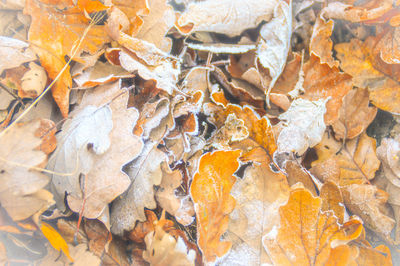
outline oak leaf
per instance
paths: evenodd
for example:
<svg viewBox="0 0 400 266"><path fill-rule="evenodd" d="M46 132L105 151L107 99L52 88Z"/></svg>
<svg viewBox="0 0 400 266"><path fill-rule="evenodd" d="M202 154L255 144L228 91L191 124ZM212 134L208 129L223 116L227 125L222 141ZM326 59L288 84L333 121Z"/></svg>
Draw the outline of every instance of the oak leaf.
<svg viewBox="0 0 400 266"><path fill-rule="evenodd" d="M0 137L0 169L1 171L0 180L3 185L0 191L0 201L2 206L7 212L13 220L23 220L42 210L53 204L51 194L43 188L48 184L49 180L47 176L37 171L29 168L36 167L46 161L47 156L43 151L39 150L42 140L35 134L40 127L40 121L36 120L22 125L16 125Z"/></svg>
<svg viewBox="0 0 400 266"><path fill-rule="evenodd" d="M209 263L213 262L222 257L230 250L232 243L225 241L220 241L220 237L224 234L228 227L229 215L233 210L235 206L235 200L230 194L232 187L237 179L233 176L239 165L238 158L240 155L240 150L234 151L217 151L205 154L201 157L198 171L193 178L190 190L191 195L194 203L197 220L198 245L203 253L205 262Z"/></svg>
<svg viewBox="0 0 400 266"><path fill-rule="evenodd" d="M20 40L7 37L3 36L0 36L0 56L2 59L0 63L0 75L3 71L3 70L17 67L24 63L36 60L36 56L34 52L30 49L28 44Z"/></svg>
<svg viewBox="0 0 400 266"><path fill-rule="evenodd" d="M311 265L324 265L328 261L331 250L339 243L346 244L359 236L363 228L360 220L352 220L344 225L338 224L333 212L322 212L321 208L322 202L320 198L312 196L310 192L303 188L296 188L291 191L289 199L286 205L282 206L279 211L280 215L280 223L279 227L274 227L263 239L264 246L268 254L275 265L288 265L292 264ZM347 224L355 228L349 231Z"/></svg>

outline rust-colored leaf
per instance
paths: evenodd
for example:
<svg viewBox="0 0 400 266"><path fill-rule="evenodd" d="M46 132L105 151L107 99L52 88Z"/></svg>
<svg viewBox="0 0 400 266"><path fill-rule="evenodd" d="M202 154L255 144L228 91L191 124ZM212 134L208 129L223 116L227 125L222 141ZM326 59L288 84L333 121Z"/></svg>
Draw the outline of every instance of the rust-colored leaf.
<svg viewBox="0 0 400 266"><path fill-rule="evenodd" d="M237 150L235 151L217 151L203 155L200 160L199 171L195 174L190 190L195 206L197 220L198 238L198 245L202 251L206 262L213 262L224 255L230 250L232 243L219 240L228 228L229 214L235 208L235 200L230 194L232 187L237 179L233 176L239 165L238 158L241 152Z"/></svg>

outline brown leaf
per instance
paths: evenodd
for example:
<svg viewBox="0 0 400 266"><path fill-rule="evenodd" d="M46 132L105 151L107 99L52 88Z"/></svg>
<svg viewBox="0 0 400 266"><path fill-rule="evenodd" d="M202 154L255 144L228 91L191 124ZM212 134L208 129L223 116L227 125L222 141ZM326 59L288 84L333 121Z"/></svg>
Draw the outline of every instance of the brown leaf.
<svg viewBox="0 0 400 266"><path fill-rule="evenodd" d="M339 109L342 104L342 98L352 87L351 76L341 73L337 67L331 68L326 64L321 64L316 56L311 55L310 60L304 64L304 81L303 86L305 91L304 95L300 96L300 97L311 100L326 99L331 97L326 106L327 111L325 115L325 123L328 125L332 124L337 118Z"/></svg>
<svg viewBox="0 0 400 266"><path fill-rule="evenodd" d="M16 125L0 137L0 167L1 171L0 180L3 185L0 194L0 200L1 204L7 211L13 220L22 220L28 218L38 212L43 211L53 203L52 196L44 187L49 183L49 178L36 170L30 169L39 165L45 161L47 157L45 153L39 150L42 140L34 135L40 127L40 121L33 121L22 125Z"/></svg>
<svg viewBox="0 0 400 266"><path fill-rule="evenodd" d="M299 164L295 162L291 161L287 161L285 165L285 169L287 174L287 181L290 187L291 186L292 186L299 182L303 184L306 189L308 189L314 196L318 195L314 184L309 174L307 174Z"/></svg>
<svg viewBox="0 0 400 266"><path fill-rule="evenodd" d="M84 10L87 12L93 12L107 9L107 7L97 1L89 1L79 0L76 7L72 1L60 1L58 0L42 2L38 0L29 0L26 4L24 12L32 17L32 22L29 31L29 41L35 44L33 48L38 55L42 65L46 70L51 79L55 79L66 63L64 56L72 56L73 48L83 34L89 23L89 19L85 17ZM72 85L71 77L69 73L69 67L64 71L52 89L53 96L60 109L63 116L67 117L69 109L69 90ZM78 50L74 59L78 60L82 50L92 54L98 51L102 45L110 40L104 30L104 26L95 25L91 27ZM58 36L54 39L52 36Z"/></svg>
<svg viewBox="0 0 400 266"><path fill-rule="evenodd" d="M373 50L376 41L372 36L363 42L357 39L353 39L348 43L343 43L335 45L335 50L340 61L340 67L347 73L353 76L354 85L364 88L368 88L371 102L377 107L383 110L396 113L400 112L399 104L400 98L397 72L399 71L399 68L394 65L385 64Z"/></svg>
<svg viewBox="0 0 400 266"><path fill-rule="evenodd" d="M275 6L277 5L278 1L263 1L251 0L246 2L246 9L243 9L243 2L239 0L229 1L231 0L226 0L217 2L211 1L206 1L195 3L191 3L183 14L177 20L176 26L182 33L187 34L194 31L204 31L222 33L231 36L239 35L243 31L247 29L256 27L260 22L271 20Z"/></svg>
<svg viewBox="0 0 400 266"><path fill-rule="evenodd" d="M337 240L342 244L345 244L352 240L356 239L362 232L362 225L360 220L351 220L352 225L356 226L356 230L352 231L347 230L347 226L338 224L337 219L332 212L321 212L321 199L312 196L311 193L303 188L296 188L291 191L288 203L280 208L280 224L279 228L274 227L269 233L264 236L263 243L273 263L277 265L288 265L292 264L301 265L323 265L328 261L330 253Z"/></svg>
<svg viewBox="0 0 400 266"><path fill-rule="evenodd" d="M387 30L387 32L376 45L376 49L380 51L380 56L383 61L388 64L399 64L400 62L400 48L399 44L400 38L400 29L397 27L393 28L391 28Z"/></svg>
<svg viewBox="0 0 400 266"><path fill-rule="evenodd" d="M321 142L314 147L317 153L318 159L312 163L313 168L318 165L325 163L330 159L335 159L340 171L338 185L343 186L353 184L362 184L367 182L375 177L375 173L379 168L380 162L376 156L376 140L369 137L365 133L352 140L346 142L346 146L344 148L342 143L337 141L331 136L329 136L326 132ZM328 177L333 169L330 167L325 169L321 169L320 174L325 173Z"/></svg>
<svg viewBox="0 0 400 266"><path fill-rule="evenodd" d="M377 112L377 108L373 107L369 107L369 94L367 89L358 88L354 90L349 91L343 99L343 103L339 111L338 119L332 125L335 135L336 139L351 139L361 134L375 118Z"/></svg>
<svg viewBox="0 0 400 266"><path fill-rule="evenodd" d="M320 64L327 64L331 68L339 66L339 62L333 58L332 53L333 43L330 37L332 35L334 24L334 20L329 20L327 21L321 16L317 18L314 26L310 44L310 55L311 53L320 58Z"/></svg>
<svg viewBox="0 0 400 266"><path fill-rule="evenodd" d="M203 155L200 160L199 171L194 175L190 190L195 207L197 220L198 244L203 253L205 262L213 262L225 255L230 250L232 243L219 240L227 229L229 220L228 214L231 213L235 206L235 200L230 194L232 187L237 179L233 176L239 165L238 158L241 152L237 150L235 151L217 151Z"/></svg>
<svg viewBox="0 0 400 266"><path fill-rule="evenodd" d="M344 220L345 209L342 194L339 188L336 184L335 182L330 181L326 181L323 185L320 190L320 196L322 200L321 210L323 211L327 211L332 210L335 214L338 219L339 224L343 224Z"/></svg>
<svg viewBox="0 0 400 266"><path fill-rule="evenodd" d="M30 46L26 43L17 39L9 38L4 36L0 36L0 56L2 59L0 63L0 75L5 69L9 69L17 67L24 63L36 60L36 56L34 52L27 46Z"/></svg>

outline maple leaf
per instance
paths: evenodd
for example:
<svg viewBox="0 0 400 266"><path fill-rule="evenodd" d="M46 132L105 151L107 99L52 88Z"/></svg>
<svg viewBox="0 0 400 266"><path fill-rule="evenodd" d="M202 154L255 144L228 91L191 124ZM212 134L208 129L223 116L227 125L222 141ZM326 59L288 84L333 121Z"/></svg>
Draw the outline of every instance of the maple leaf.
<svg viewBox="0 0 400 266"><path fill-rule="evenodd" d="M359 236L362 230L362 223L358 220L352 220L343 225L337 224L337 219L332 212L321 212L322 199L312 196L310 192L303 188L296 188L291 191L288 203L280 208L280 223L279 228L275 227L267 234L263 238L264 246L268 254L275 265L288 265L292 264L313 265L323 265L328 261L331 250L337 240L342 244L345 244ZM356 230L348 231L348 225L356 226Z"/></svg>
<svg viewBox="0 0 400 266"><path fill-rule="evenodd" d="M220 240L221 235L227 230L229 218L228 216L235 206L235 200L230 194L232 187L237 179L233 176L239 165L238 158L240 154L240 150L234 151L216 151L212 153L208 153L203 155L200 160L198 172L194 175L190 190L191 195L195 206L197 220L198 240L198 247L202 250L205 262L213 262L227 253L231 247L232 243Z"/></svg>
<svg viewBox="0 0 400 266"><path fill-rule="evenodd" d="M92 54L98 51L102 45L110 40L108 36L104 30L104 26L95 25L90 28L85 37L80 47L75 47L89 25L90 21L85 15L84 10L88 12L96 12L108 9L98 1L88 1L80 0L75 7L73 1L61 1L57 0L48 3L37 0L27 0L25 7L24 12L32 17L32 22L29 31L28 40L34 44L32 48L37 54L43 67L45 68L50 78L54 79L64 67L66 63L64 56L72 57L73 49L79 48L74 59L79 61L79 57L82 51ZM55 100L58 105L63 116L67 117L69 109L69 90L72 86L72 82L68 66L57 81L52 89L52 93Z"/></svg>

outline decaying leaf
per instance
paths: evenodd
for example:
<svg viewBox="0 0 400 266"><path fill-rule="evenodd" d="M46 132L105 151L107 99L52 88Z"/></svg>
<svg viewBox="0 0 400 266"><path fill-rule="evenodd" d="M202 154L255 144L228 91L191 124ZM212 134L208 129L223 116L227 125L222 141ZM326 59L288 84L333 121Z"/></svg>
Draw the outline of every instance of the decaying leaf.
<svg viewBox="0 0 400 266"><path fill-rule="evenodd" d="M235 200L230 194L232 187L237 179L233 176L239 165L238 158L240 154L240 150L235 151L216 151L212 153L207 153L201 157L198 171L193 178L190 190L195 207L197 220L198 236L198 245L203 253L205 261L211 263L224 256L230 250L232 243L225 241L220 241L220 237L224 234L227 229L229 220L229 215L233 210L235 206Z"/></svg>
<svg viewBox="0 0 400 266"><path fill-rule="evenodd" d="M40 126L40 121L33 121L22 125L18 125L9 130L0 139L0 173L0 180L3 185L0 191L0 201L2 206L7 212L13 220L21 220L26 219L38 212L43 211L53 203L51 194L43 188L49 183L48 177L38 171L30 168L36 167L45 162L47 157L44 152L39 150L42 140L35 135Z"/></svg>
<svg viewBox="0 0 400 266"><path fill-rule="evenodd" d="M360 220L352 220L346 224L342 225L337 223L337 219L332 212L322 212L321 207L321 199L313 196L305 188L296 188L291 191L288 203L280 208L280 222L279 226L273 228L263 239L264 246L269 256L275 265L288 265L292 264L303 265L323 265L328 262L329 256L332 249L339 244L346 244L360 235L363 228ZM347 224L355 224L356 230L349 232Z"/></svg>
<svg viewBox="0 0 400 266"><path fill-rule="evenodd" d="M26 71L21 80L21 91L25 97L30 97L34 98L38 96L42 93L45 88L47 81L47 77L46 73L43 68L39 66L35 63L31 62L29 65L30 70Z"/></svg>
<svg viewBox="0 0 400 266"><path fill-rule="evenodd" d="M302 99L295 99L287 111L279 116L279 119L284 120L283 128L277 140L278 151L283 152L294 152L302 155L308 148L316 145L321 141L325 130L324 115L326 111L326 100L310 101Z"/></svg>

